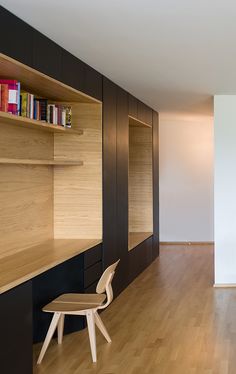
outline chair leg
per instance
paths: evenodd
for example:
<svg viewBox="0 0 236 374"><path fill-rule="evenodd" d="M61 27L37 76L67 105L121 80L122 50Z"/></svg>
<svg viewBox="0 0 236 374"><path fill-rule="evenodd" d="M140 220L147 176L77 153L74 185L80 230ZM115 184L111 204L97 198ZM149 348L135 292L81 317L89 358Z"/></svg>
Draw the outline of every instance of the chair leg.
<svg viewBox="0 0 236 374"><path fill-rule="evenodd" d="M98 328L109 344L111 341L111 339L101 319L98 313L99 312L95 312L94 316L95 320L95 322Z"/></svg>
<svg viewBox="0 0 236 374"><path fill-rule="evenodd" d="M95 328L94 313L91 309L90 311L86 312L86 316L87 320L88 329L90 344L92 356L92 361L95 362L97 361L96 346L96 339Z"/></svg>
<svg viewBox="0 0 236 374"><path fill-rule="evenodd" d="M52 320L50 325L45 339L43 345L38 359L37 364L40 364L44 356L50 342L58 324L59 318L60 320L61 313L56 313L58 312L54 313Z"/></svg>
<svg viewBox="0 0 236 374"><path fill-rule="evenodd" d="M57 328L58 336L58 344L62 344L63 335L64 327L64 323L65 315L63 314L61 314L58 324Z"/></svg>

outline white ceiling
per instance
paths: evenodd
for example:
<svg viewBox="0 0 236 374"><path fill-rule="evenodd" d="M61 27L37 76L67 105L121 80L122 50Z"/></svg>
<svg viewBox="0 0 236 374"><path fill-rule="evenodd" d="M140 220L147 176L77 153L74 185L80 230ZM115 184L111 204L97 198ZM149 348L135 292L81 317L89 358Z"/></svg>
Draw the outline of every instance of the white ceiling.
<svg viewBox="0 0 236 374"><path fill-rule="evenodd" d="M236 94L236 0L96 0L65 0L0 0L0 4L8 9L52 39L75 55L154 108L162 112L185 112L205 114L212 114L212 94ZM19 43L26 42L19 39Z"/></svg>

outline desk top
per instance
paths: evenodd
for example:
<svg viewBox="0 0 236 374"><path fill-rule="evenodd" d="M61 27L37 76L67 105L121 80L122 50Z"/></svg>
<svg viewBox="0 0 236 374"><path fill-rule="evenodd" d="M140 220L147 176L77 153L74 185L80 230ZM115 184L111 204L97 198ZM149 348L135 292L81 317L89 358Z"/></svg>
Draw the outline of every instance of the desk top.
<svg viewBox="0 0 236 374"><path fill-rule="evenodd" d="M103 242L101 239L56 239L46 241L39 245L31 247L0 259L0 294L7 291L36 276L75 256L88 250Z"/></svg>

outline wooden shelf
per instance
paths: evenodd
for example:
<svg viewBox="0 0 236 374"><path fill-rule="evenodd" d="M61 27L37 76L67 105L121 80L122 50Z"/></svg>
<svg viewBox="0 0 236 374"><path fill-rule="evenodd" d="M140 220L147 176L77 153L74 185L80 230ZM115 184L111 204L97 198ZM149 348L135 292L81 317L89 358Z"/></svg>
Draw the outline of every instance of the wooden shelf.
<svg viewBox="0 0 236 374"><path fill-rule="evenodd" d="M0 53L0 66L1 78L8 78L15 79L21 82L21 85L23 89L28 91L41 97L47 98L51 100L68 102L85 103L100 103L100 101L89 96L71 87L48 76L3 54Z"/></svg>
<svg viewBox="0 0 236 374"><path fill-rule="evenodd" d="M152 126L142 121L137 119L137 118L130 116L129 117L129 126L134 127L145 127L152 128Z"/></svg>
<svg viewBox="0 0 236 374"><path fill-rule="evenodd" d="M73 257L84 252L89 249L101 243L102 239L57 239L53 240L49 240L39 245L28 248L0 259L0 293L6 292L10 289L28 280Z"/></svg>
<svg viewBox="0 0 236 374"><path fill-rule="evenodd" d="M61 133L74 134L82 135L83 134L83 130L75 130L57 125L55 125L35 120L20 116L18 116L3 112L0 111L0 126L4 126L5 124L9 125L13 125L19 127L23 127L38 130Z"/></svg>
<svg viewBox="0 0 236 374"><path fill-rule="evenodd" d="M83 165L83 161L65 160L55 160L35 159L22 159L4 158L0 158L0 164L14 164L33 165L47 165L58 166L81 166Z"/></svg>
<svg viewBox="0 0 236 374"><path fill-rule="evenodd" d="M129 251L136 247L137 246L145 240L153 235L153 233L151 232L131 232L129 233L128 244L128 249Z"/></svg>

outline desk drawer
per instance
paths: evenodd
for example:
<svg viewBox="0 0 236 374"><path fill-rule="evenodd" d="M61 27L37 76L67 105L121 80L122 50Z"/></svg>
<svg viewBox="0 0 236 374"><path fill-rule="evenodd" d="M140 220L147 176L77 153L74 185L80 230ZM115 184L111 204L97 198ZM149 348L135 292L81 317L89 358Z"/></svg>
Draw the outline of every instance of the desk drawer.
<svg viewBox="0 0 236 374"><path fill-rule="evenodd" d="M84 267L85 269L100 261L101 261L102 257L102 245L99 245L89 250L84 253Z"/></svg>
<svg viewBox="0 0 236 374"><path fill-rule="evenodd" d="M100 261L86 269L84 272L84 288L86 288L88 287L100 279L102 272L102 262Z"/></svg>

